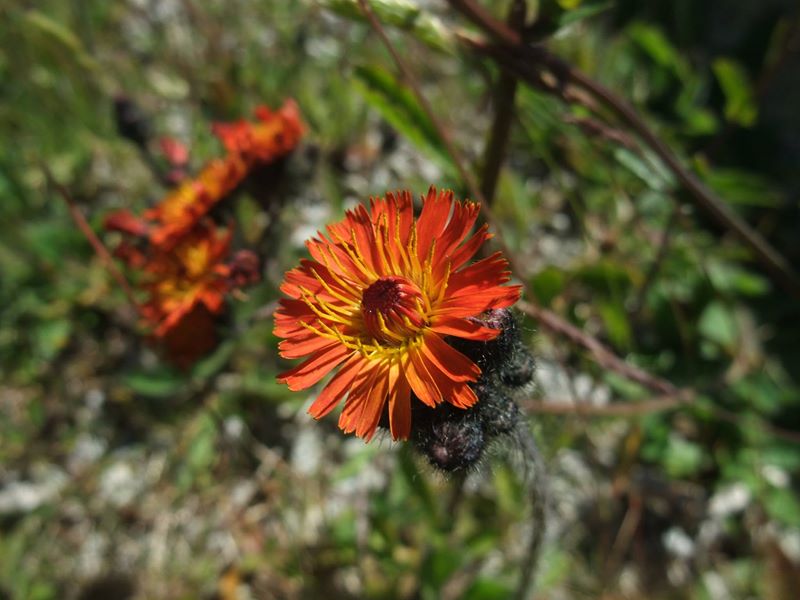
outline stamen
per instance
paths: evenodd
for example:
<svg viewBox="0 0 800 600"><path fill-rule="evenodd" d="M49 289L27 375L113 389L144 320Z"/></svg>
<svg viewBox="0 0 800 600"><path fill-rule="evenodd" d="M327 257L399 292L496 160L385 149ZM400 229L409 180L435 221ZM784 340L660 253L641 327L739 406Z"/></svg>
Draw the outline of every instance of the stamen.
<svg viewBox="0 0 800 600"><path fill-rule="evenodd" d="M396 276L388 276L376 280L362 293L361 310L366 332L378 342L394 346L402 343L418 334L426 321L425 315L419 310L423 294L417 285L402 277Z"/></svg>

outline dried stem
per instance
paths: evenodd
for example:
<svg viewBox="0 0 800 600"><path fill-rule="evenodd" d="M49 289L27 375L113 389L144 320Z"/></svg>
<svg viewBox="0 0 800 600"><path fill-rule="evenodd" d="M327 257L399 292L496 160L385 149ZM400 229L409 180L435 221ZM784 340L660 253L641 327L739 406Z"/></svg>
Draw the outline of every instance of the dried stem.
<svg viewBox="0 0 800 600"><path fill-rule="evenodd" d="M631 417L673 410L690 403L695 399L695 395L689 391L685 391L677 393L661 395L647 401L637 402L616 402L606 405L596 405L585 403L575 403L567 399L552 399L545 401L530 401L524 404L525 411L536 414L581 416L592 417Z"/></svg>
<svg viewBox="0 0 800 600"><path fill-rule="evenodd" d="M530 401L523 403L523 408L530 414L600 418L611 417L629 418L678 409L693 403L697 397L693 390L683 389L676 393L657 396L650 400L638 402L614 402L607 405L594 405L583 403L574 403L570 398L550 399L546 401ZM774 437L795 444L800 444L800 433L782 428L762 420L752 422L754 426ZM706 406L717 419L742 427L742 417L733 412L718 406Z"/></svg>
<svg viewBox="0 0 800 600"><path fill-rule="evenodd" d="M512 74L532 85L541 87L543 70L556 78L558 89L574 86L584 91L636 133L664 163L690 195L695 205L724 229L733 233L750 249L775 282L796 298L800 298L800 279L786 259L755 230L686 168L663 140L653 131L630 103L570 65L540 45L526 45L521 35L504 23L496 19L473 0L448 0L449 4L466 16L500 44L494 44L462 37L473 49L492 58Z"/></svg>

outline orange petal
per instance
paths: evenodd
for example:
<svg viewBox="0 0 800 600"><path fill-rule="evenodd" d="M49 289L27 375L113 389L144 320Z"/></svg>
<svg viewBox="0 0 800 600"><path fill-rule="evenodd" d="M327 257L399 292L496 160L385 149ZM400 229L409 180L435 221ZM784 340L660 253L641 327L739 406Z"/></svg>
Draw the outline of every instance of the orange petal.
<svg viewBox="0 0 800 600"><path fill-rule="evenodd" d="M389 388L390 379L388 367L383 367L378 369L368 397L367 401L363 403L363 407L357 423L355 432L357 436L369 441L375 433L386 403L387 395Z"/></svg>
<svg viewBox="0 0 800 600"><path fill-rule="evenodd" d="M336 366L343 361L352 350L342 345L337 341L333 341L310 358L296 367L279 375L277 379L279 383L286 383L293 392L308 388L316 383Z"/></svg>
<svg viewBox="0 0 800 600"><path fill-rule="evenodd" d="M359 428L362 416L368 404L374 402L382 403L386 400L382 398L376 398L373 392L376 382L381 373L380 365L375 361L364 366L356 384L352 388L346 402L345 407L339 419L339 427L346 433L353 433Z"/></svg>
<svg viewBox="0 0 800 600"><path fill-rule="evenodd" d="M395 385L390 387L389 394L389 417L391 434L394 440L405 440L409 438L411 427L411 419L410 386L404 374L398 373Z"/></svg>
<svg viewBox="0 0 800 600"><path fill-rule="evenodd" d="M459 384L454 386L447 399L450 403L459 408L465 409L474 405L478 400L477 396L472 388L466 384Z"/></svg>
<svg viewBox="0 0 800 600"><path fill-rule="evenodd" d="M453 202L453 191L442 191L437 195L435 187L431 186L423 202L422 212L417 222L418 246L418 259L423 263L427 257L434 239L439 237L447 222Z"/></svg>
<svg viewBox="0 0 800 600"><path fill-rule="evenodd" d="M519 299L521 291L520 285L497 287L466 295L459 295L448 298L435 309L433 316L438 319L445 316L454 317L471 317L490 309L506 308L512 305Z"/></svg>
<svg viewBox="0 0 800 600"><path fill-rule="evenodd" d="M510 271L508 271L508 263L499 251L490 256L474 263L460 270L451 273L448 283L447 297L477 293L486 288L497 286L507 282L510 278Z"/></svg>
<svg viewBox="0 0 800 600"><path fill-rule="evenodd" d="M471 238L453 252L450 257L451 265L451 269L454 271L460 267L474 255L485 241L492 237L488 232L488 225L483 225Z"/></svg>
<svg viewBox="0 0 800 600"><path fill-rule="evenodd" d="M321 350L326 346L330 344L331 340L320 336L312 332L305 331L310 335L301 337L295 336L281 341L278 346L280 356L287 359L293 359L300 358Z"/></svg>
<svg viewBox="0 0 800 600"><path fill-rule="evenodd" d="M405 374L408 382L415 395L424 403L434 409L443 399L442 395L433 378L430 374L421 353L418 349L413 349L409 351L407 360L405 365Z"/></svg>
<svg viewBox="0 0 800 600"><path fill-rule="evenodd" d="M430 333L425 336L421 349L424 358L431 363L450 380L456 382L476 381L482 371L475 363L460 352L449 346L437 333ZM429 367L429 372L433 373Z"/></svg>
<svg viewBox="0 0 800 600"><path fill-rule="evenodd" d="M330 413L343 396L348 392L364 366L365 362L359 353L353 353L334 376L309 408L308 413L312 415L315 419L319 419Z"/></svg>
<svg viewBox="0 0 800 600"><path fill-rule="evenodd" d="M430 330L443 335L448 335L472 340L483 341L488 341L493 339L500 334L500 330L487 327L469 319L444 316L436 319Z"/></svg>

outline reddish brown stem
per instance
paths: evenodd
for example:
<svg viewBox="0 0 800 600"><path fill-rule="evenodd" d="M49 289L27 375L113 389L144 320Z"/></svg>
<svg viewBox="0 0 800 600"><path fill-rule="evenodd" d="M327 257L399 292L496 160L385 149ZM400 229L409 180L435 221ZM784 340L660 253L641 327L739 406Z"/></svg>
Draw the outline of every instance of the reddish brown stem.
<svg viewBox="0 0 800 600"><path fill-rule="evenodd" d="M539 324L551 331L555 332L589 350L598 365L621 375L632 381L636 382L651 390L664 394L673 395L679 391L672 383L649 373L621 359L598 340L560 317L555 313L542 307L527 302L521 301L516 305L521 311L537 320Z"/></svg>
<svg viewBox="0 0 800 600"><path fill-rule="evenodd" d="M126 296L131 305L138 310L138 304L135 298L134 293L127 280L117 266L112 256L101 240L97 236L76 204L68 190L62 185L56 181L50 171L45 166L44 171L49 182L63 199L74 222L88 241L108 272L115 280Z"/></svg>

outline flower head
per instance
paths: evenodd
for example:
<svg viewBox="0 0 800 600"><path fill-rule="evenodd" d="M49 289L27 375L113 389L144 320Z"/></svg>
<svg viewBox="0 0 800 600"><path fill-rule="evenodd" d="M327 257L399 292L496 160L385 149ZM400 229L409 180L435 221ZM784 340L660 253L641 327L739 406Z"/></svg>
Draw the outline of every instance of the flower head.
<svg viewBox="0 0 800 600"><path fill-rule="evenodd" d="M288 100L276 112L263 105L256 107L255 112L256 122L241 120L229 123L216 123L212 128L229 153L239 155L249 163L265 163L270 162L292 151L298 143L303 133L303 127L298 107L295 102Z"/></svg>
<svg viewBox="0 0 800 600"><path fill-rule="evenodd" d="M231 230L221 231L208 220L200 221L169 248L149 243L149 239L141 233L124 213L118 213L107 220L107 226L129 234L138 233L137 239L124 239L115 250L115 255L140 274L139 287L145 294L145 301L137 307L153 338L163 349L172 362L186 368L217 345L215 317L224 312L226 296L235 289L257 279L257 264L249 264L250 270L246 281L233 272L239 268L233 263L226 263L232 234Z"/></svg>
<svg viewBox="0 0 800 600"><path fill-rule="evenodd" d="M226 156L208 162L196 178L184 181L158 204L143 215L151 224L150 235L153 244L171 245L188 231L218 203L232 193L253 170L273 162L289 154L297 145L303 133L303 127L297 105L289 99L281 108L274 112L263 106L257 107L255 123L242 120L229 123L215 123L212 129L227 151Z"/></svg>
<svg viewBox="0 0 800 600"><path fill-rule="evenodd" d="M448 336L488 342L501 332L481 324L475 317L488 310L510 306L518 299L521 287L502 285L510 280L507 262L499 252L472 264L467 264L489 235L485 225L471 237L467 237L479 214L479 204L456 201L451 191L438 192L432 187L423 199L422 213L415 219L411 193L406 191L371 200L369 210L362 205L347 213L345 219L327 227L328 237L322 235L307 242L312 258L287 273L280 290L286 295L276 313L275 334L283 339L278 348L284 358L309 357L301 364L278 377L294 391L309 388L338 366L338 370L308 411L316 418L324 417L347 395L339 425L342 430L370 440L387 406L390 429L394 439L407 439L410 435L412 394L431 408L445 401L459 408L471 407L478 399L469 384L476 381L482 372L474 362L445 342Z"/></svg>
<svg viewBox="0 0 800 600"><path fill-rule="evenodd" d="M216 227L207 222L201 222L168 251L163 251L157 245L142 268L145 272L145 287L148 292L148 301L142 308L142 313L154 327L155 337L164 337L200 305L211 315L220 313L224 306L225 296L230 290L228 265L223 262L228 253L231 236L231 231L219 233Z"/></svg>
<svg viewBox="0 0 800 600"><path fill-rule="evenodd" d="M150 224L150 241L156 245L169 246L177 242L188 232L219 202L228 196L242 181L248 173L248 166L240 156L233 154L220 159L215 159L207 163L195 179L187 179L162 199L160 203L145 212L144 217Z"/></svg>

